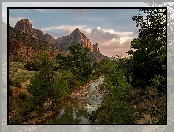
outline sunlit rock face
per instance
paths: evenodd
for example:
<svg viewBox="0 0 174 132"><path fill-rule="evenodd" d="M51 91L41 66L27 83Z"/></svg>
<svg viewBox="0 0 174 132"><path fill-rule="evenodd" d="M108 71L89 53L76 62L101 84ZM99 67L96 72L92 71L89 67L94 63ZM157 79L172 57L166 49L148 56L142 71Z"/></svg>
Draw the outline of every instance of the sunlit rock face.
<svg viewBox="0 0 174 132"><path fill-rule="evenodd" d="M44 36L44 41L46 41L47 42L55 45L56 44L56 40L50 35L46 33Z"/></svg>
<svg viewBox="0 0 174 132"><path fill-rule="evenodd" d="M91 44L90 40L77 28L70 34L69 35L60 37L56 39L54 38L49 34L48 33L44 34L41 30L33 28L31 22L27 19L21 19L21 20L17 22L14 28L19 30L23 32L31 35L35 38L48 43L57 47L61 50L66 51L66 53L70 53L69 52L68 48L69 44L81 43L83 46L84 47L88 47L90 49L90 53L88 54L90 58L91 58L93 62L98 62L103 59L107 57L105 56L103 56L100 52L99 46L96 42L96 44Z"/></svg>
<svg viewBox="0 0 174 132"><path fill-rule="evenodd" d="M100 53L99 45L97 43L95 44L91 44L90 40L82 33L80 31L77 27L70 35L64 36L57 38L56 43L58 47L59 48L65 51L68 51L68 45L70 44L81 43L84 47L88 47L90 50L89 54L88 55L92 60L94 62L98 62L102 60L102 59L106 59L108 58Z"/></svg>
<svg viewBox="0 0 174 132"><path fill-rule="evenodd" d="M33 28L31 22L27 19L21 19L21 20L17 22L14 28L22 31L26 33L30 34L34 37L42 41L45 41L49 43L56 44L56 40L50 35L46 33L44 36L44 34L41 30Z"/></svg>
<svg viewBox="0 0 174 132"><path fill-rule="evenodd" d="M56 42L58 47L63 50L67 51L68 49L68 45L70 44L79 43L83 44L84 47L87 47L91 50L89 51L93 51L93 47L92 47L91 43L87 37L82 33L80 31L77 27L70 35L64 36L57 38L57 41Z"/></svg>
<svg viewBox="0 0 174 132"><path fill-rule="evenodd" d="M100 54L100 50L97 43L92 45L93 49L93 52L99 52Z"/></svg>
<svg viewBox="0 0 174 132"><path fill-rule="evenodd" d="M48 52L50 57L55 58L58 53L60 53L66 56L67 54L67 53L61 50L56 47L56 42L54 38L50 35L48 34L44 34L40 29L36 29L32 27L32 25L28 19L21 19L21 20L17 22L14 28L9 25L9 43L8 43L10 48L9 49L9 60L12 61L32 61L33 55L37 53L40 54L44 51L44 50ZM3 27L7 27L7 24L3 24L2 29L7 29ZM3 40L7 40L8 39L4 39L5 38L5 34L3 34L3 39ZM4 45L3 48L5 47Z"/></svg>
<svg viewBox="0 0 174 132"><path fill-rule="evenodd" d="M33 33L33 30L32 25L28 19L22 19L16 23L15 28L19 30L21 30L26 33Z"/></svg>
<svg viewBox="0 0 174 132"><path fill-rule="evenodd" d="M100 53L100 51L97 43L92 45L89 39L77 28L69 35L60 37L56 39L55 39L50 35L47 32L44 36L44 34L41 30L33 28L31 22L27 19L21 19L21 20L17 22L14 28L22 31L26 33L30 34L34 37L40 40L45 41L49 43L56 44L58 48L62 49L60 50L68 51L68 45L70 44L79 43L83 44L84 47L88 47L89 48L91 52L96 52Z"/></svg>

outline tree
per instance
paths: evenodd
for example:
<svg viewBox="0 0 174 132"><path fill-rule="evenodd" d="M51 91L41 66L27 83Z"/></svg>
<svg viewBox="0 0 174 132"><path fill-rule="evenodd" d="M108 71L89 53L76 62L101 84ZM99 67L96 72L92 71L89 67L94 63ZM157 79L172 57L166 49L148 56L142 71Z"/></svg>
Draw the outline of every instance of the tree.
<svg viewBox="0 0 174 132"><path fill-rule="evenodd" d="M167 12L166 8L162 8L158 9L140 9L140 11L144 11L145 15L146 13L146 18L144 19L142 15L134 16L131 18L137 23L137 27L140 26L138 38L133 39L131 43L131 48L135 48L135 51L131 50L130 49L127 53L132 56L132 60L133 66L132 71L136 80L141 80L144 82L143 85L145 84L145 82L150 84L152 79L153 78L157 75L159 75L165 78L166 78L166 62L167 64L166 49L167 42L166 35L167 37L166 29L167 25L166 24L166 12ZM166 79L160 84L166 85Z"/></svg>
<svg viewBox="0 0 174 132"><path fill-rule="evenodd" d="M48 53L44 52L44 53L39 55L37 59L39 65L42 65L41 69L37 72L31 80L31 83L29 87L29 92L32 93L33 97L34 98L36 102L35 103L39 105L40 105L48 98L54 99L54 88L55 82L54 77L55 79L55 74L53 70L54 66L53 64L53 60L50 58L49 57Z"/></svg>
<svg viewBox="0 0 174 132"><path fill-rule="evenodd" d="M74 74L72 75L77 75L78 78L84 80L89 77L89 76L92 72L92 64L91 60L87 55L88 51L89 53L89 48L85 47L83 47L83 45L79 43L75 44L68 45L70 46L68 47L70 51L69 56L68 54L69 59L71 72Z"/></svg>

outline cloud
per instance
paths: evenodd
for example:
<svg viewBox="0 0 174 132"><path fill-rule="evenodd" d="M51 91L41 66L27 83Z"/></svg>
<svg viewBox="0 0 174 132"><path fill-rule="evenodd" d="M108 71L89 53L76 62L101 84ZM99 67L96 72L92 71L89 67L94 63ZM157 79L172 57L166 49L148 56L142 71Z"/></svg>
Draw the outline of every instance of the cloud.
<svg viewBox="0 0 174 132"><path fill-rule="evenodd" d="M107 32L103 31L101 27L95 27L97 28L90 29L90 28L83 30L80 31L82 32L89 38L92 43L100 43L109 42L107 41L111 40L115 38L119 38L118 35L110 33L111 32Z"/></svg>
<svg viewBox="0 0 174 132"><path fill-rule="evenodd" d="M121 48L111 49L101 49L100 47L100 52L104 55L108 55L106 56L111 57L117 55L122 55L122 57L128 57L129 56L126 52L130 49L125 48ZM99 44L99 46L100 46L100 45Z"/></svg>
<svg viewBox="0 0 174 132"><path fill-rule="evenodd" d="M78 13L86 14L87 10L88 9L72 9L73 12ZM71 10L70 9L70 11L71 11Z"/></svg>
<svg viewBox="0 0 174 132"><path fill-rule="evenodd" d="M126 57L127 56L128 56L126 52L130 49L131 39L126 40L125 42L121 42L121 38L119 38L115 40L111 40L109 41L104 43L100 43L99 45L101 53L102 53L109 56L117 55L121 55L121 54Z"/></svg>
<svg viewBox="0 0 174 132"><path fill-rule="evenodd" d="M51 35L56 39L56 38L68 35L73 32L76 28L79 28L82 32L83 30L84 32L87 27L87 25L73 25L75 26L67 25L63 25L59 26L55 26L45 27L38 28L41 30L45 33L47 33Z"/></svg>
<svg viewBox="0 0 174 132"><path fill-rule="evenodd" d="M60 33L55 32L51 31L44 32L50 34L53 38L57 39L59 37L66 36L71 33L70 31L66 30Z"/></svg>
<svg viewBox="0 0 174 132"><path fill-rule="evenodd" d="M85 34L86 37L90 40L92 44L98 43L101 53L108 56L119 55L121 54L126 57L128 56L126 52L130 49L130 45L132 40L136 37L137 31L135 30L131 32L116 31L112 29L102 29L101 27L91 28L90 28L86 25L81 25L73 26L67 25L64 25L60 26L54 26L41 28L41 30L43 30L51 35L55 38L68 35L77 28L79 28L81 32ZM59 33L55 31L57 30L61 30L61 32Z"/></svg>
<svg viewBox="0 0 174 132"><path fill-rule="evenodd" d="M121 31L123 32L112 30L114 29L103 29L99 27L95 27L97 28L90 29L89 31L87 30L83 31L82 29L82 31L90 40L93 43L100 43L98 44L102 43L105 44L106 42L106 45L109 45L113 43L117 43L124 44L122 43L127 42L127 40L132 40L133 38L133 36L132 35L137 33L131 32L125 32Z"/></svg>
<svg viewBox="0 0 174 132"><path fill-rule="evenodd" d="M120 55L122 54L123 57L128 57L127 51L130 50L131 41L132 41L134 37L138 36L137 33L137 31L135 30L131 32L116 31L112 29L102 29L101 27L98 27L94 28L83 29L82 30L79 28L82 33L83 33L88 37L92 44L98 43L99 45L100 50L102 54L109 56Z"/></svg>
<svg viewBox="0 0 174 132"><path fill-rule="evenodd" d="M87 9L63 9L63 11L68 12L70 15L71 13L70 19L80 20L84 19L86 14L87 14Z"/></svg>
<svg viewBox="0 0 174 132"><path fill-rule="evenodd" d="M87 17L86 19L89 21L97 22L104 21L106 20L103 18L97 18Z"/></svg>
<svg viewBox="0 0 174 132"><path fill-rule="evenodd" d="M133 32L126 32L120 31L116 31L112 29L103 29L104 32L109 32L113 34L121 34L123 36L127 36L133 34Z"/></svg>
<svg viewBox="0 0 174 132"><path fill-rule="evenodd" d="M134 31L130 32L116 31L112 29L104 29L97 27L95 28L94 28L89 32L86 31L86 34L85 33L85 31L82 31L90 40L93 43L91 44L98 43L99 45L99 47L102 54L109 56L117 55L121 55L121 54L125 57L129 56L128 55L126 52L130 49L131 42L134 37L136 37L136 32Z"/></svg>
<svg viewBox="0 0 174 132"><path fill-rule="evenodd" d="M86 25L73 25L75 26L67 25L63 25L59 26L56 26L44 27L39 28L44 31L57 30L66 30L70 32L73 32L71 31L75 30L75 28L84 29L84 28L88 26Z"/></svg>

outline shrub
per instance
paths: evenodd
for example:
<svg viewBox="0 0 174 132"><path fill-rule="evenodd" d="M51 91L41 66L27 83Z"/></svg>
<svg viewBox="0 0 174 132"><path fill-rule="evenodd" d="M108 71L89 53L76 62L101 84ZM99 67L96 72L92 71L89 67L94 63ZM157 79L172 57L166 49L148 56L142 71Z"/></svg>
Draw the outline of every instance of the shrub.
<svg viewBox="0 0 174 132"><path fill-rule="evenodd" d="M41 65L40 64L39 66L37 62L27 62L24 66L24 68L30 71L39 71L41 69Z"/></svg>
<svg viewBox="0 0 174 132"><path fill-rule="evenodd" d="M22 86L20 80L19 79L15 79L15 80L10 78L9 80L9 84L12 86L17 87L21 87Z"/></svg>
<svg viewBox="0 0 174 132"><path fill-rule="evenodd" d="M26 100L24 101L20 101L19 103L20 113L25 116L29 114L34 108L35 106L33 102L32 98L28 98L30 97L26 98Z"/></svg>
<svg viewBox="0 0 174 132"><path fill-rule="evenodd" d="M13 117L9 118L9 124L21 124L22 120L20 114L18 113L16 113Z"/></svg>
<svg viewBox="0 0 174 132"><path fill-rule="evenodd" d="M18 98L22 100L25 100L27 97L26 93L22 92L21 92L18 94Z"/></svg>
<svg viewBox="0 0 174 132"><path fill-rule="evenodd" d="M152 80L152 84L157 87L157 88L159 95L159 96L166 95L167 89L166 84L167 86L166 77L162 76L159 74L157 75L155 75L154 78L150 79Z"/></svg>

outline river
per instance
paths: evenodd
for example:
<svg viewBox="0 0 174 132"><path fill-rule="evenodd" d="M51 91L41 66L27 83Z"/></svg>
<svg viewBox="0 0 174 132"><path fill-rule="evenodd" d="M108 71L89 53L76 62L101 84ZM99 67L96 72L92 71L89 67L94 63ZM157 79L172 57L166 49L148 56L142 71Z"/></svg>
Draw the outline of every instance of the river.
<svg viewBox="0 0 174 132"><path fill-rule="evenodd" d="M104 91L100 90L99 85L103 83L104 79L105 78L101 77L100 78L95 80L91 83L88 86L82 93L71 94L70 97L70 99L68 99L60 106L59 113L47 119L44 123L45 124L90 124L89 119L90 116L93 110L94 112L101 104L103 100L104 96Z"/></svg>

